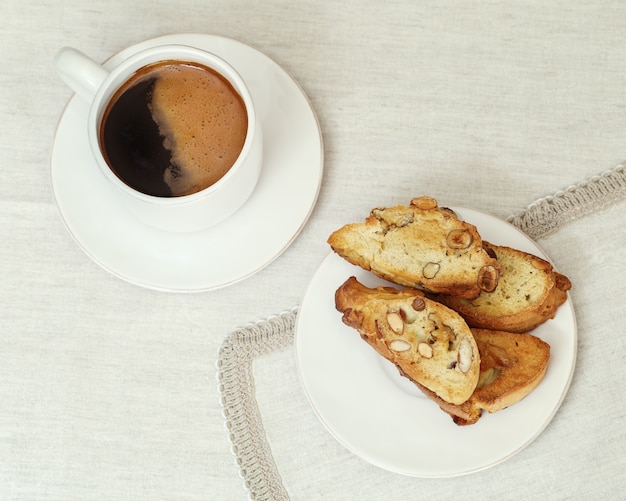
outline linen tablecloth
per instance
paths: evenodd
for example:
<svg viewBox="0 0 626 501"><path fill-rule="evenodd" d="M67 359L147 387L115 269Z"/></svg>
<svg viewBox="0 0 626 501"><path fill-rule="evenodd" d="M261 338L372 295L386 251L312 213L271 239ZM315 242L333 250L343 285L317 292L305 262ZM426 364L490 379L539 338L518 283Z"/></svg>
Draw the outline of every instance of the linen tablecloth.
<svg viewBox="0 0 626 501"><path fill-rule="evenodd" d="M346 222L361 220L373 207L404 203L426 193L443 205L473 207L503 219L524 212L530 202L548 197L622 164L626 159L626 6L622 1L507 1L345 0L259 1L70 0L5 0L0 6L0 164L4 175L0 194L0 500L245 499L248 495L225 423L216 364L229 334L283 312L293 316L316 269L328 253L327 236ZM140 41L171 33L210 33L238 40L273 59L297 82L315 110L324 142L324 172L317 202L306 225L288 249L255 275L226 288L194 294L161 292L126 283L94 263L72 238L59 215L50 181L50 157L57 125L72 94L56 75L52 61L59 46L74 46L100 62ZM300 387L290 339L251 362L254 394L281 492L293 499L618 499L626 489L624 363L626 240L623 203L612 203L540 238L540 245L555 264L575 285L570 294L578 321L578 360L570 389L554 420L530 446L500 465L474 475L450 479L412 479L376 468L347 451L321 425Z"/></svg>

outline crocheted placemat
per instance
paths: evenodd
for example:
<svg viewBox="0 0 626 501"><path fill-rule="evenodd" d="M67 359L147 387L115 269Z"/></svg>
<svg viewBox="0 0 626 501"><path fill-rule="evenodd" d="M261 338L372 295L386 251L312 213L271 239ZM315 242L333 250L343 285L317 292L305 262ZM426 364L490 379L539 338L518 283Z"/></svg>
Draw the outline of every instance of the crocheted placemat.
<svg viewBox="0 0 626 501"><path fill-rule="evenodd" d="M256 400L252 364L255 359L290 346L293 342L297 311L295 307L290 311L240 328L228 335L220 347L217 363L218 369L217 374L223 412L233 452L250 498L254 500L288 500L289 496L283 485L269 446ZM536 240L553 233L568 223L604 209L626 198L626 169L623 164L588 180L547 197L536 200L520 213L510 217L506 220Z"/></svg>

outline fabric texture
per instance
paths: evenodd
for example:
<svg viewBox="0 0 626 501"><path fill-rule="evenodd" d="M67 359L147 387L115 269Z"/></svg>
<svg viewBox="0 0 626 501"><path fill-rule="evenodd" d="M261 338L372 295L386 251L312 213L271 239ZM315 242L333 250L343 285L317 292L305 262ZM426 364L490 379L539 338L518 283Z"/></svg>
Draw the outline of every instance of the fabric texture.
<svg viewBox="0 0 626 501"><path fill-rule="evenodd" d="M231 408L231 431L225 432L220 387L240 373L225 371L222 384L215 376L221 343L244 324L297 306L328 252L327 236L347 221L359 220L374 207L408 203L414 196L431 195L444 206L468 207L504 219L522 214L532 200L545 200L518 225L537 238L562 208L582 206L569 187L598 175L602 190L585 194L594 205L623 173L600 174L626 160L626 3L622 0L492 0L481 2L462 0L235 0L132 0L3 0L0 4L0 60L0 162L4 176L0 192L0 500L70 501L203 500L238 501L248 496L228 433L233 433L249 480L256 496L286 493L295 501L367 501L416 499L473 501L519 499L613 499L626 490L626 401L619 396L625 380L626 324L626 241L624 204L613 203L585 217L568 209L559 229L540 237L540 247L575 286L570 292L579 334L576 370L563 404L544 432L522 452L495 467L465 477L441 479L410 478L376 467L347 450L323 425L302 390L291 340L278 349L274 338L292 335L279 315L270 329L261 321L259 336L268 338L263 355L237 337L229 351L242 351L258 415L248 423ZM292 76L315 112L323 140L323 177L310 217L282 254L252 275L219 289L185 295L130 284L96 263L64 224L51 176L51 158L72 92L55 71L54 56L59 47L71 46L102 62L134 45L165 34L217 34L258 50ZM263 119L265 171L280 162L297 173L308 167L291 160L297 145L274 134L292 102L278 90L272 75L250 65L247 82L270 99L258 112ZM222 266L210 248L201 256L180 246L135 246L135 225L124 226L99 252L134 249L137 266L154 271L155 261L188 263L203 273ZM258 214L280 225L293 219L297 193L280 178L261 178L261 183L278 183L277 195ZM248 453L244 433L260 425L271 455L257 441ZM106 202L96 195L83 203L88 214ZM78 133L67 149L82 152L89 150ZM112 223L98 218L90 228L96 234ZM278 473L253 466L271 458ZM91 162L77 161L71 169L98 169ZM211 247L229 243L228 235L211 240ZM295 118L288 126L302 132L302 121ZM248 230L244 225L228 228L240 235ZM248 241L248 252L256 253L256 241Z"/></svg>

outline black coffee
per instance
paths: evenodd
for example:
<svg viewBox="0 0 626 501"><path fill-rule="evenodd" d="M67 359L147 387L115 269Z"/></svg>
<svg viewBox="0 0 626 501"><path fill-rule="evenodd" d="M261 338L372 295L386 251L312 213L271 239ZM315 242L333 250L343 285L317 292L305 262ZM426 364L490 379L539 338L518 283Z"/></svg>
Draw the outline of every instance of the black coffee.
<svg viewBox="0 0 626 501"><path fill-rule="evenodd" d="M105 111L100 132L100 145L106 160L112 170L124 183L141 192L155 196L168 197L188 195L206 188L222 178L234 163L241 152L247 133L247 114L243 100L227 80L210 68L194 63L166 61L147 66L138 71L116 92Z"/></svg>

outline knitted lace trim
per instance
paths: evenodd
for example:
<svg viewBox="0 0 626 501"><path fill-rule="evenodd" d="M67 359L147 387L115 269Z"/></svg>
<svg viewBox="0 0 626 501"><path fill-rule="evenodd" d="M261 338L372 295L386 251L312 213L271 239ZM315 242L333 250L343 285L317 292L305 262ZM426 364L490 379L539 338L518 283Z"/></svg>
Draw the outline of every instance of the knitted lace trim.
<svg viewBox="0 0 626 501"><path fill-rule="evenodd" d="M626 198L626 167L622 164L614 168L579 184L570 187L551 196L539 199L531 204L519 214L507 218L508 222L519 228L534 239L540 239L556 231L568 223L593 213L601 211Z"/></svg>
<svg viewBox="0 0 626 501"><path fill-rule="evenodd" d="M252 364L254 359L289 346L293 341L296 314L297 310L293 310L241 328L229 334L221 346L217 360L219 389L225 422L234 454L242 477L250 498L256 500L289 500L277 469L267 440L256 400Z"/></svg>

